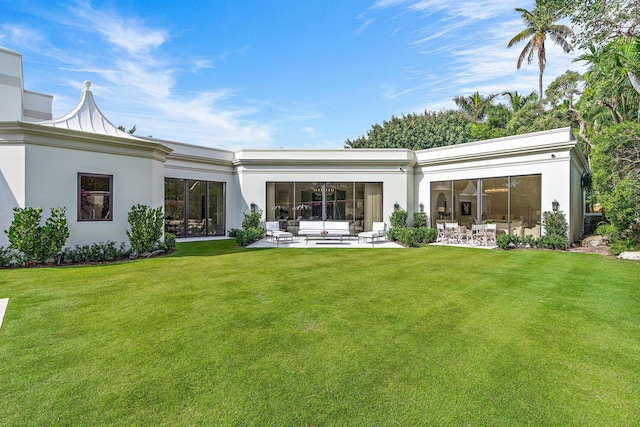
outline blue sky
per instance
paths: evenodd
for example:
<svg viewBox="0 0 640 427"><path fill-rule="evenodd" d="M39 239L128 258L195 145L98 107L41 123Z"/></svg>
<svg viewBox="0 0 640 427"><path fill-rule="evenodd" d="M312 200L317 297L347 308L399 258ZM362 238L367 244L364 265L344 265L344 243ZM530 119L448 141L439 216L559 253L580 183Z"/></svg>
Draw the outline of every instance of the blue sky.
<svg viewBox="0 0 640 427"><path fill-rule="evenodd" d="M120 0L102 1L0 0L0 46L23 54L25 89L54 95L53 113L56 118L71 110L79 100L84 80L92 81L92 91L102 112L116 125L138 126L135 134L225 149L256 148L342 148L345 140L363 135L373 124L406 113L453 108L452 97L479 91L484 94L515 90L526 94L537 89L538 67L536 62L515 70L522 44L507 50L507 41L524 27L514 7L533 8L533 1L397 0L347 0L177 1ZM544 86L568 69L582 71L579 65L570 61L578 54L564 54L549 41Z"/></svg>

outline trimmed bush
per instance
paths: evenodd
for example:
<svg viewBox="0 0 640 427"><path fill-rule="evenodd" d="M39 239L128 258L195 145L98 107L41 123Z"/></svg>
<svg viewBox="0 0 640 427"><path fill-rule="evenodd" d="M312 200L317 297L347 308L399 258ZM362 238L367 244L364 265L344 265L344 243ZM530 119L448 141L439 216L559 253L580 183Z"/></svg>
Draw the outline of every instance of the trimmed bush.
<svg viewBox="0 0 640 427"><path fill-rule="evenodd" d="M116 243L112 241L107 241L106 243L102 242L89 245L76 245L74 249L69 248L65 248L61 255L62 262L65 264L82 263L105 262L121 260L130 258L131 250L125 248L125 244L121 243L119 247L116 247Z"/></svg>
<svg viewBox="0 0 640 427"><path fill-rule="evenodd" d="M65 245L70 234L66 218L66 208L52 208L50 217L45 222L45 224L41 231L41 251L39 255L39 261L44 261L48 259L57 258L57 262L60 263L60 254L62 249Z"/></svg>
<svg viewBox="0 0 640 427"><path fill-rule="evenodd" d="M413 212L413 227L418 228L420 228L427 227L428 219L427 213L422 211L416 211L418 212Z"/></svg>
<svg viewBox="0 0 640 427"><path fill-rule="evenodd" d="M391 214L390 219L391 228L403 228L407 226L408 214L405 210L396 210Z"/></svg>
<svg viewBox="0 0 640 427"><path fill-rule="evenodd" d="M263 238L264 234L264 229L260 227L252 227L245 229L237 230L236 237L236 241L238 245L243 246L247 246L254 242L259 240Z"/></svg>
<svg viewBox="0 0 640 427"><path fill-rule="evenodd" d="M239 246L247 246L263 238L264 236L264 229L260 226L261 218L261 214L257 212L251 213L244 213L244 218L242 224L242 229L233 229L229 230L229 237L236 237L236 241Z"/></svg>
<svg viewBox="0 0 640 427"><path fill-rule="evenodd" d="M400 227L398 228L392 228L390 233L392 239L400 242L406 246L413 247L417 247L420 241L420 237L417 229L413 228Z"/></svg>
<svg viewBox="0 0 640 427"><path fill-rule="evenodd" d="M133 205L128 215L128 219L131 229L126 231L133 253L137 256L150 252L157 248L161 238L164 224L164 215L161 207L154 208L144 205Z"/></svg>
<svg viewBox="0 0 640 427"><path fill-rule="evenodd" d="M8 230L5 231L9 240L9 249L14 249L19 251L25 256L27 261L32 261L36 259L38 255L40 242L40 233L41 229L40 224L42 213L42 208L29 208L13 208L14 217Z"/></svg>
<svg viewBox="0 0 640 427"><path fill-rule="evenodd" d="M61 250L64 246L69 235L68 225L66 219L66 208L52 208L50 217L46 221L44 226L40 226L43 208L28 208L14 208L14 218L9 229L5 231L9 240L9 248L17 250L23 254L27 261L43 262L49 259L58 258Z"/></svg>
<svg viewBox="0 0 640 427"><path fill-rule="evenodd" d="M423 242L426 243L432 243L436 241L437 239L437 230L434 228L430 228L424 227L424 233Z"/></svg>
<svg viewBox="0 0 640 427"><path fill-rule="evenodd" d="M262 215L258 212L249 213L249 214L245 213L244 218L242 224L242 228L244 229L255 228L260 228L261 216Z"/></svg>
<svg viewBox="0 0 640 427"><path fill-rule="evenodd" d="M540 238L539 243L541 247L552 249L567 249L568 245L568 241L567 237L568 233L568 226L564 212L560 211L556 212L547 211L543 213L543 225L545 228L545 235Z"/></svg>

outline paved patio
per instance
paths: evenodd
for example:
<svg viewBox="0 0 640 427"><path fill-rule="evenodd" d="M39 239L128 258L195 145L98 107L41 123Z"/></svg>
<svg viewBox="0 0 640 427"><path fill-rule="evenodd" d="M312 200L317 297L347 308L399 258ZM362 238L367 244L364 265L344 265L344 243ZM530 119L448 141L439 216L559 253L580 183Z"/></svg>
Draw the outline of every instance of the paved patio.
<svg viewBox="0 0 640 427"><path fill-rule="evenodd" d="M265 238L248 246L250 248L268 248L266 247L279 248L373 248L403 248L403 246L391 241L386 240L382 241L377 241L373 244L369 241L366 242L362 241L358 242L358 237L343 238L342 242L338 239L309 239L307 243L304 237L294 237L293 241L283 241L278 244L276 241L271 242L271 238Z"/></svg>

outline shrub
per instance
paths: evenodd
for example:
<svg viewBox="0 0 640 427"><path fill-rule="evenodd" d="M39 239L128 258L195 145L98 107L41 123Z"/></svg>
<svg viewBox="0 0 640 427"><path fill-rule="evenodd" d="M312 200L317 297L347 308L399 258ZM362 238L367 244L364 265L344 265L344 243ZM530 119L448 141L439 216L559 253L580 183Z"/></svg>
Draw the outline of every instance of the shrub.
<svg viewBox="0 0 640 427"><path fill-rule="evenodd" d="M50 217L46 220L41 232L41 251L39 255L40 261L44 261L53 258L57 258L57 262L60 263L60 254L62 249L65 245L70 234L66 218L66 208L52 208Z"/></svg>
<svg viewBox="0 0 640 427"><path fill-rule="evenodd" d="M523 246L523 239L522 239L515 235L506 234L502 234L496 237L496 245L502 249L511 249ZM530 237L533 239L533 236L527 236Z"/></svg>
<svg viewBox="0 0 640 427"><path fill-rule="evenodd" d="M552 249L566 249L568 246L567 232L568 234L568 225L566 221L565 215L562 211L554 212L547 211L543 213L543 225L545 228L545 235L540 238L539 243L541 247Z"/></svg>
<svg viewBox="0 0 640 427"><path fill-rule="evenodd" d="M615 226L612 225L612 224L601 222L597 227L594 234L599 235L606 236L612 238L616 237L619 234Z"/></svg>
<svg viewBox="0 0 640 427"><path fill-rule="evenodd" d="M260 228L261 216L262 215L258 212L248 213L244 213L244 218L242 224L242 228L246 230L246 229L253 228Z"/></svg>
<svg viewBox="0 0 640 427"><path fill-rule="evenodd" d="M392 240L395 240L400 242L406 246L413 247L418 246L420 240L418 230L414 228L398 227L400 228L391 228L391 236Z"/></svg>
<svg viewBox="0 0 640 427"><path fill-rule="evenodd" d="M95 243L89 245L76 245L74 249L69 248L65 248L61 255L62 262L66 264L116 261L129 258L131 254L131 250L126 249L124 242L117 248L115 242L111 241Z"/></svg>
<svg viewBox="0 0 640 427"><path fill-rule="evenodd" d="M535 238L534 236L529 235L525 236L521 239L521 245L524 247L534 248L538 246L539 246L539 238Z"/></svg>
<svg viewBox="0 0 640 427"><path fill-rule="evenodd" d="M233 229L229 230L229 237L235 237L238 245L243 246L247 246L254 242L263 238L264 234L264 229L260 226L261 218L261 214L257 211L252 213L244 213L244 218L242 224L242 229Z"/></svg>
<svg viewBox="0 0 640 427"><path fill-rule="evenodd" d="M26 256L21 252L15 249L0 247L0 268L15 267L19 267L24 266L27 261Z"/></svg>
<svg viewBox="0 0 640 427"><path fill-rule="evenodd" d="M169 233L165 233L164 238L164 248L167 252L171 252L175 251L176 247L176 238L173 234Z"/></svg>
<svg viewBox="0 0 640 427"><path fill-rule="evenodd" d="M131 229L125 232L129 238L131 247L135 255L139 256L144 253L151 252L156 248L161 239L164 222L164 215L161 207L153 209L145 205L133 205L128 215L128 219Z"/></svg>
<svg viewBox="0 0 640 427"><path fill-rule="evenodd" d="M437 237L437 230L433 228L422 227L418 229L422 233L421 238L422 236L421 241L424 243L431 243L436 241Z"/></svg>
<svg viewBox="0 0 640 427"><path fill-rule="evenodd" d="M406 227L407 224L408 214L405 210L396 210L391 214L390 218L391 228L402 228Z"/></svg>
<svg viewBox="0 0 640 427"><path fill-rule="evenodd" d="M413 212L413 227L418 228L427 227L428 219L426 212L420 211L416 212Z"/></svg>
<svg viewBox="0 0 640 427"><path fill-rule="evenodd" d="M8 230L5 231L8 237L9 243L9 248L18 250L26 257L27 261L35 260L39 251L40 239L40 233L41 229L40 224L42 213L42 208L13 208L14 217Z"/></svg>
<svg viewBox="0 0 640 427"><path fill-rule="evenodd" d="M512 243L511 239L511 235L507 234L502 234L496 237L496 245L502 249L509 249L510 242L511 243Z"/></svg>
<svg viewBox="0 0 640 427"><path fill-rule="evenodd" d="M236 241L238 245L242 246L246 246L254 242L263 238L264 234L264 229L260 227L253 227L245 229L237 230L236 237Z"/></svg>
<svg viewBox="0 0 640 427"><path fill-rule="evenodd" d="M43 262L49 259L58 257L69 236L69 231L66 219L66 208L52 208L50 217L46 221L44 226L40 226L42 214L42 208L31 208L14 208L14 218L9 230L5 231L9 240L9 248L17 250L24 254L27 261L32 261Z"/></svg>
<svg viewBox="0 0 640 427"><path fill-rule="evenodd" d="M618 255L626 251L640 251L640 240L633 238L625 238L615 238L612 242L610 239L610 245L609 252L614 255Z"/></svg>

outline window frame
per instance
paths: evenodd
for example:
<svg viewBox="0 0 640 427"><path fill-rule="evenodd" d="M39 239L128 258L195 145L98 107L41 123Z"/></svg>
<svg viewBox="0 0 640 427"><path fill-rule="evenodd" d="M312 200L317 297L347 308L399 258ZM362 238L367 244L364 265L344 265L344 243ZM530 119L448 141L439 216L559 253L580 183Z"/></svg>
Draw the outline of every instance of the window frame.
<svg viewBox="0 0 640 427"><path fill-rule="evenodd" d="M78 172L77 177L77 222L108 222L113 221L114 201L113 175L107 174L88 173L82 172ZM82 179L86 177L101 178L107 178L109 181L109 188L108 192L109 196L109 211L106 218L82 218Z"/></svg>

